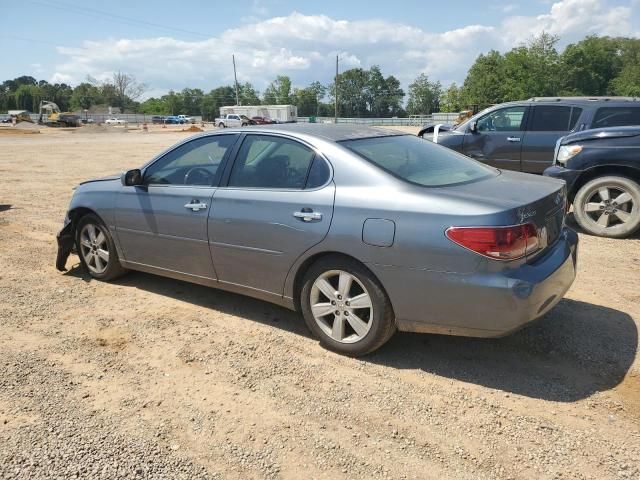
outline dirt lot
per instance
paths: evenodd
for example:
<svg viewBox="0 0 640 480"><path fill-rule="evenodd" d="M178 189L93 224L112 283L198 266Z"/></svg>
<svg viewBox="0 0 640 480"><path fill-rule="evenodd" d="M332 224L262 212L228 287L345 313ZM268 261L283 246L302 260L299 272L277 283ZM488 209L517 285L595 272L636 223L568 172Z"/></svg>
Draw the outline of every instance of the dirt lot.
<svg viewBox="0 0 640 480"><path fill-rule="evenodd" d="M244 479L412 478L421 479L640 478L640 362L638 352L638 325L640 321L640 239L618 241L582 236L578 278L565 299L541 321L509 338L490 340L399 333L377 353L356 361L326 351L311 337L297 314L266 303L223 292L135 272L112 284L93 281L76 266L64 275L54 269L55 241L74 185L79 181L136 166L187 134L176 132L89 133L83 129L77 132L55 130L40 134L0 135L0 478L217 478Z"/></svg>

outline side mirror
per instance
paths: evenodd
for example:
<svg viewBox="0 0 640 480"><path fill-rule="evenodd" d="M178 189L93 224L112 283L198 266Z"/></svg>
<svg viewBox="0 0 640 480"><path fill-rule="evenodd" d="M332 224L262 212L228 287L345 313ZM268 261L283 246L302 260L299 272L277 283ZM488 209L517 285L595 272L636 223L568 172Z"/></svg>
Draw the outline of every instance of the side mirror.
<svg viewBox="0 0 640 480"><path fill-rule="evenodd" d="M477 121L472 121L469 127L469 131L474 134L478 132L477 123Z"/></svg>
<svg viewBox="0 0 640 480"><path fill-rule="evenodd" d="M133 169L127 171L122 174L121 179L123 186L132 186L141 185L143 180L142 173L140 169Z"/></svg>

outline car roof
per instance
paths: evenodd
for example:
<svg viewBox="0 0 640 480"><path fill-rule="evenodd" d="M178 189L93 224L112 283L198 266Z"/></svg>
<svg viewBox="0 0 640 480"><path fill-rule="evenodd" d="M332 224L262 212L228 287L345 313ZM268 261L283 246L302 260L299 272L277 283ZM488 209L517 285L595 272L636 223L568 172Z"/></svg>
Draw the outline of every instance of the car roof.
<svg viewBox="0 0 640 480"><path fill-rule="evenodd" d="M640 107L640 97L534 97L529 99L517 101L505 102L488 107L492 109L497 107L512 106L539 105L596 105L600 107L605 106L625 106Z"/></svg>
<svg viewBox="0 0 640 480"><path fill-rule="evenodd" d="M339 124L307 123L291 123L289 124L283 124L252 126L245 127L237 131L246 132L251 131L253 132L258 131L268 133L286 133L307 135L336 142L366 138L395 136L402 135L407 135L407 133L389 129L370 127L361 125Z"/></svg>

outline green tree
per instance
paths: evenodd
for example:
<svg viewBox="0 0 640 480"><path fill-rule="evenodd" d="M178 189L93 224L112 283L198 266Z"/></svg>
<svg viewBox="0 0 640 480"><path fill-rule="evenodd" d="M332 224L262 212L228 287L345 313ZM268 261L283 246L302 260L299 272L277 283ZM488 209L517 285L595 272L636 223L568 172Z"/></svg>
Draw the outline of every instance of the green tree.
<svg viewBox="0 0 640 480"><path fill-rule="evenodd" d="M467 106L474 105L484 106L502 102L504 98L502 87L504 79L503 69L504 59L500 53L494 50L490 50L487 54L481 54L476 60L469 70L463 84L461 95Z"/></svg>
<svg viewBox="0 0 640 480"><path fill-rule="evenodd" d="M70 102L72 110L82 110L89 109L93 106L99 104L101 99L99 89L90 83L84 82L76 86L71 96Z"/></svg>
<svg viewBox="0 0 640 480"><path fill-rule="evenodd" d="M39 104L42 99L40 87L36 85L31 85L23 84L18 87L14 93L15 103L17 109L24 109L33 112L37 112L39 108Z"/></svg>
<svg viewBox="0 0 640 480"><path fill-rule="evenodd" d="M246 83L239 85L238 92L241 105L259 105L261 104L259 96L259 92L255 89L251 83L247 82Z"/></svg>
<svg viewBox="0 0 640 480"><path fill-rule="evenodd" d="M502 101L526 99L535 96L551 96L559 94L561 65L559 55L554 47L560 38L543 32L539 36L532 39L527 45L515 48L504 55L502 67L502 89L503 97Z"/></svg>
<svg viewBox="0 0 640 480"><path fill-rule="evenodd" d="M263 100L263 104L269 105L270 104L292 104L291 93L291 79L287 76L277 76L277 78L272 82L269 85L265 90Z"/></svg>
<svg viewBox="0 0 640 480"><path fill-rule="evenodd" d="M628 96L640 96L640 39L626 38L619 38L619 53L621 60L621 69L614 79L610 81L610 89L613 94Z"/></svg>
<svg viewBox="0 0 640 480"><path fill-rule="evenodd" d="M293 104L297 106L299 116L318 116L320 113L320 104L326 93L326 88L318 81L311 83L307 88L295 88L292 97Z"/></svg>
<svg viewBox="0 0 640 480"><path fill-rule="evenodd" d="M407 104L407 112L414 115L421 114L430 114L439 110L439 100L442 94L442 87L439 81L431 82L427 75L423 73L418 76L409 86L409 98Z"/></svg>
<svg viewBox="0 0 640 480"><path fill-rule="evenodd" d="M368 105L368 115L375 117L385 117L397 115L401 109L402 100L404 96L404 92L400 87L400 83L398 79L392 75L386 78L383 76L379 66L373 65L368 73L368 79L365 94Z"/></svg>
<svg viewBox="0 0 640 480"><path fill-rule="evenodd" d="M180 110L176 114L197 115L202 115L202 104L204 96L204 92L200 89L184 88L179 95L181 102Z"/></svg>
<svg viewBox="0 0 640 480"><path fill-rule="evenodd" d="M166 95L161 96L161 101L166 105L166 109L170 115L178 115L182 111L184 106L183 99L182 95L171 90Z"/></svg>
<svg viewBox="0 0 640 480"><path fill-rule="evenodd" d="M367 116L369 96L367 90L369 79L369 72L360 68L353 68L345 71L339 74L337 79L338 87L338 112L339 116L348 117L362 117ZM331 85L329 95L332 100L335 99L335 85Z"/></svg>
<svg viewBox="0 0 640 480"><path fill-rule="evenodd" d="M622 68L622 59L620 55L620 40L608 37L589 36L579 42L567 46L561 56L563 79L562 85L565 93L573 95L606 95L610 93L609 86L611 82Z"/></svg>
<svg viewBox="0 0 640 480"><path fill-rule="evenodd" d="M443 112L457 112L463 109L463 105L461 95L461 91L454 81L441 95L439 102L439 110Z"/></svg>
<svg viewBox="0 0 640 480"><path fill-rule="evenodd" d="M220 115L220 107L223 106L235 105L235 91L233 87L229 86L223 86L212 90L204 97L202 106L203 118L208 121L211 121Z"/></svg>
<svg viewBox="0 0 640 480"><path fill-rule="evenodd" d="M629 64L624 67L618 76L611 81L610 86L612 93L616 95L627 96L633 96L640 97L640 63L634 64Z"/></svg>
<svg viewBox="0 0 640 480"><path fill-rule="evenodd" d="M167 104L162 100L154 97L148 99L141 103L139 110L141 113L153 115L167 115L170 113Z"/></svg>
<svg viewBox="0 0 640 480"><path fill-rule="evenodd" d="M71 108L71 99L73 92L72 87L64 83L51 84L44 80L37 83L40 89L41 98L45 100L52 101L58 105L61 111L69 111Z"/></svg>

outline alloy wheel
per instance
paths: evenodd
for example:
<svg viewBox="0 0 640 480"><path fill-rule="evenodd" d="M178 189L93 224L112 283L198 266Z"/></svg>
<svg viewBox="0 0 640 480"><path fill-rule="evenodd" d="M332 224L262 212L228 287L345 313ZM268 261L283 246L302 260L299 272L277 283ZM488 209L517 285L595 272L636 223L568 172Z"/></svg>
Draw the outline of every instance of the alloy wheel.
<svg viewBox="0 0 640 480"><path fill-rule="evenodd" d="M604 186L593 192L588 198L584 206L584 210L588 217L599 226L606 228L614 227L621 224L627 223L631 218L631 213L635 206L635 200L630 193L620 186L610 187Z"/></svg>
<svg viewBox="0 0 640 480"><path fill-rule="evenodd" d="M86 265L89 270L97 274L101 274L105 272L108 266L109 260L109 247L106 236L100 227L92 223L87 223L82 229L80 233L80 252Z"/></svg>
<svg viewBox="0 0 640 480"><path fill-rule="evenodd" d="M370 331L373 321L373 304L369 293L357 277L345 271L339 270L330 270L319 276L313 284L310 293L310 301L311 311L317 324L325 334L340 343L354 343L363 339Z"/></svg>

